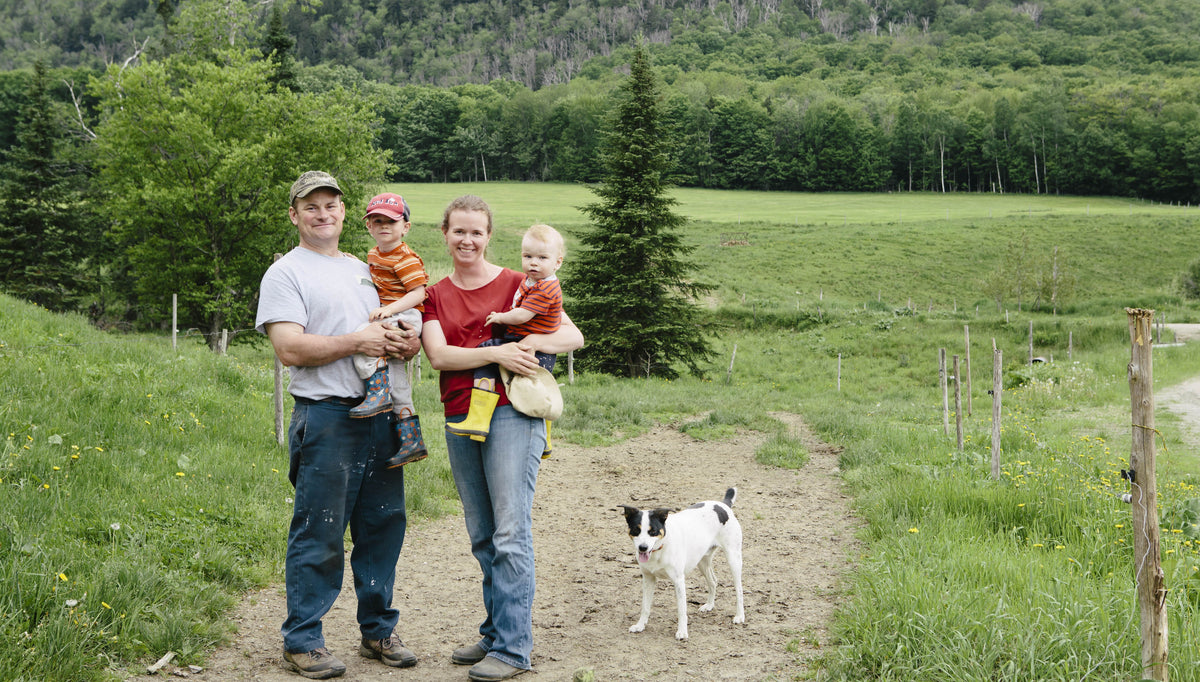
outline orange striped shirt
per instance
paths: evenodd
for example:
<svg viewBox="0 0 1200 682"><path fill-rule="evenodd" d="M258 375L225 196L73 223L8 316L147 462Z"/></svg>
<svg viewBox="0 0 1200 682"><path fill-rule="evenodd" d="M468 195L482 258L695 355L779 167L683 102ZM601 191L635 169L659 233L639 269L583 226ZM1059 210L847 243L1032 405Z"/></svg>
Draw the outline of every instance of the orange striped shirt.
<svg viewBox="0 0 1200 682"><path fill-rule="evenodd" d="M372 280L377 288L381 305L389 305L417 287L428 285L428 278L422 259L405 243L401 242L400 246L388 253L381 253L376 245L369 251L367 260ZM417 310L423 310L423 306L418 305Z"/></svg>
<svg viewBox="0 0 1200 682"><path fill-rule="evenodd" d="M508 333L524 337L530 334L547 334L555 331L560 327L563 304L561 288L556 276L531 283L528 276L522 283L514 298L513 309L521 308L534 312L535 316L526 323L509 327Z"/></svg>

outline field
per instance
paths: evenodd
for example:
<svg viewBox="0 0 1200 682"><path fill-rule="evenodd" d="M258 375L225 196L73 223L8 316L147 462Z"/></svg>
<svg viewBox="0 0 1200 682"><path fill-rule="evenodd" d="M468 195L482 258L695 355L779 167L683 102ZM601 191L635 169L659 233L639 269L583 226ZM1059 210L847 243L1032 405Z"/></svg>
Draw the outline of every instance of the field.
<svg viewBox="0 0 1200 682"><path fill-rule="evenodd" d="M1170 322L1200 322L1200 306L1180 298L1173 284L1200 252L1200 209L1109 200L1014 196L858 195L778 195L738 192L679 192L680 211L695 218L686 231L701 278L719 286L705 305L724 326L708 376L668 382L579 375L555 436L574 449L609 448L666 424L708 444L758 434L757 460L804 471L805 449L769 412L796 413L825 442L843 448L838 467L862 529L860 556L839 589L843 605L816 646L782 645L778 660L801 663L802 676L842 680L1020 680L1139 679L1129 507L1116 501L1130 446L1126 306L1150 307ZM272 432L270 353L263 345L235 345L228 357L214 356L192 338L172 353L169 338L103 335L75 316L59 316L0 296L0 487L0 579L12 587L0 595L0 679L80 679L128 678L169 650L200 666L229 632L228 613L245 592L279 584L289 489ZM1160 409L1159 487L1173 680L1200 680L1200 502L1196 445L1177 416ZM498 219L492 259L514 265L518 235L533 220L562 226L574 246L583 221L570 208L592 200L582 187L498 184L395 187L413 204L415 226L410 239L436 277L449 267L434 224L448 198L471 191L491 201ZM943 432L936 352L962 355L964 327L970 326L974 411L963 418L967 445L960 451ZM435 434L430 459L408 481L416 527L455 511L456 502ZM1003 475L990 479L990 360L993 340L1004 356ZM1200 346L1165 346L1155 351L1155 386L1168 387L1200 373ZM997 288L1005 273L1045 278L1056 261L1061 279L1056 314L1033 292ZM428 434L439 432L435 374L426 365L415 398ZM1034 369L1025 363L1031 320L1035 354L1055 359Z"/></svg>

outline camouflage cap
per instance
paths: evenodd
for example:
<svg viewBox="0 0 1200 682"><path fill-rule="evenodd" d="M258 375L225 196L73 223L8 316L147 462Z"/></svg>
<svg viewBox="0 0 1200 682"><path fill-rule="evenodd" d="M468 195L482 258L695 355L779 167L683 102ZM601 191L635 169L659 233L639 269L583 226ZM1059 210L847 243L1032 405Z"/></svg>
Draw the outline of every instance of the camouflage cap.
<svg viewBox="0 0 1200 682"><path fill-rule="evenodd" d="M310 170L303 173L293 184L290 191L289 204L294 203L297 198L304 197L319 188L328 188L336 191L339 195L343 194L335 178L323 171Z"/></svg>

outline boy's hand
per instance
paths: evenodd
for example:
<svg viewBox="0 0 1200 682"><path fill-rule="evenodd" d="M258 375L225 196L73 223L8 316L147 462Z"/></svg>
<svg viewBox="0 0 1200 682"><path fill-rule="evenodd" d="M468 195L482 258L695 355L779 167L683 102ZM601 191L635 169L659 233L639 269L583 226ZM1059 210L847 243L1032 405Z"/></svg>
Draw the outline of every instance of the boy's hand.
<svg viewBox="0 0 1200 682"><path fill-rule="evenodd" d="M498 312L492 312L488 314L484 322L489 325L495 323L496 318L502 314Z"/></svg>
<svg viewBox="0 0 1200 682"><path fill-rule="evenodd" d="M371 311L368 318L370 322L374 322L383 319L388 316L385 306L381 306Z"/></svg>

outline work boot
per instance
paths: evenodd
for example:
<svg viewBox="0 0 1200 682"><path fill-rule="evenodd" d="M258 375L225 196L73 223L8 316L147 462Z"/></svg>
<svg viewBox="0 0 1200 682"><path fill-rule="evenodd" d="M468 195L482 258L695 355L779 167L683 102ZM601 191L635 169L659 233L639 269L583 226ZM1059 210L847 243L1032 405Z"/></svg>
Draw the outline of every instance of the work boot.
<svg viewBox="0 0 1200 682"><path fill-rule="evenodd" d="M359 650L360 656L372 659L377 659L389 667L398 667L403 668L415 666L418 661L416 656L403 643L399 638L393 635L384 639L376 640L362 639Z"/></svg>
<svg viewBox="0 0 1200 682"><path fill-rule="evenodd" d="M366 382L367 393L362 402L349 410L349 417L354 418L364 418L371 417L391 409L393 404L390 392L390 383L387 364L383 364Z"/></svg>
<svg viewBox="0 0 1200 682"><path fill-rule="evenodd" d="M481 388L472 388L470 402L470 408L466 419L457 423L446 423L446 429L452 434L462 436L469 436L476 440L485 440L490 430L490 424L493 413L499 401L499 393Z"/></svg>
<svg viewBox="0 0 1200 682"><path fill-rule="evenodd" d="M421 460L427 457L427 452L423 439L419 421L416 415L403 416L397 415L395 427L400 441L400 446L396 454L385 463L385 467L390 469Z"/></svg>
<svg viewBox="0 0 1200 682"><path fill-rule="evenodd" d="M551 420L544 420L545 423L546 439L544 450L541 456L541 459L546 459L550 457L553 449L551 443Z"/></svg>
<svg viewBox="0 0 1200 682"><path fill-rule="evenodd" d="M283 657L283 668L309 679L325 679L342 676L346 670L346 666L324 647L320 647L311 651L294 653L285 651Z"/></svg>

